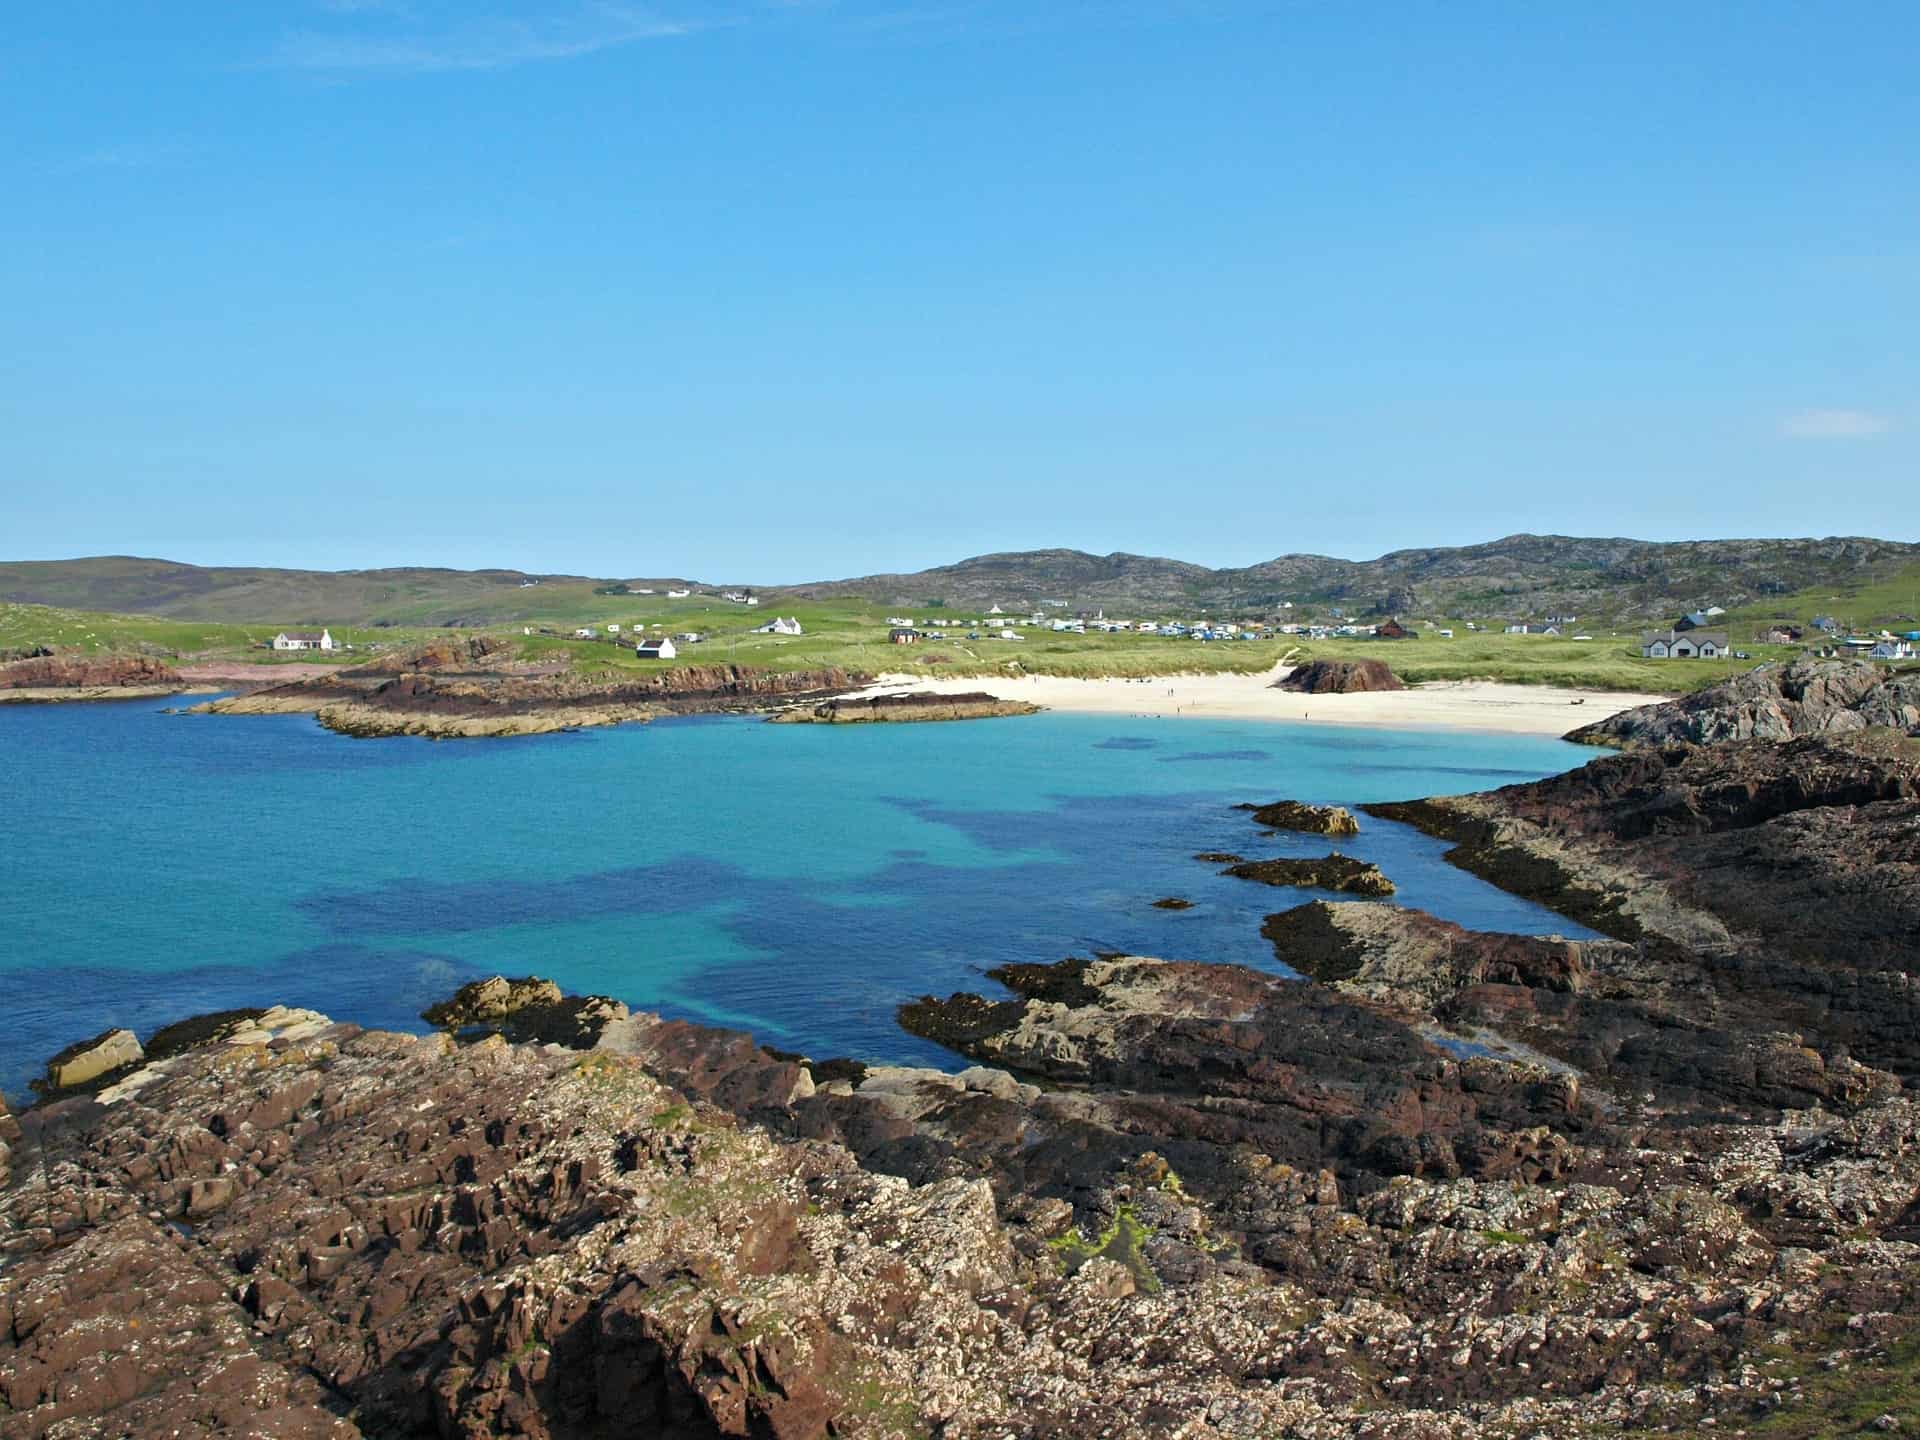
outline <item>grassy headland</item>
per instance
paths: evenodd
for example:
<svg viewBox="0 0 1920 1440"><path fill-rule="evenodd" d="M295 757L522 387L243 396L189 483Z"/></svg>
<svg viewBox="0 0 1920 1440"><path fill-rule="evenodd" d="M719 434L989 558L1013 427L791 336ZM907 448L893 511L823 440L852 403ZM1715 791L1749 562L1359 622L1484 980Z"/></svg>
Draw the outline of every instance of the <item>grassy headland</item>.
<svg viewBox="0 0 1920 1440"><path fill-rule="evenodd" d="M514 623L482 628L509 641L516 659L562 661L575 673L613 677L689 664L734 664L786 671L835 666L857 671L988 678L1031 673L1089 678L1189 673L1260 673L1282 660L1380 657L1408 682L1476 679L1634 691L1684 691L1714 682L1747 663L1797 654L1793 647L1749 646L1750 662L1649 661L1639 656L1633 633L1598 633L1590 640L1468 632L1458 623L1452 640L1424 630L1421 638L1401 641L1343 638L1309 641L1287 636L1206 642L1133 632L1076 634L994 620L972 628L952 622L986 618L952 613L946 637L904 647L888 643L889 609L859 601L817 601L750 608L711 596L680 597L591 594L567 600L563 617L549 601ZM206 622L0 603L0 650L34 646L142 653L183 663L360 662L440 636L475 630L392 626L330 626L336 639L354 648L327 654L264 649L283 624ZM675 661L643 660L634 654L630 637L639 632L671 635L696 631L706 639L679 645ZM799 619L804 633L798 637L755 633L777 613ZM573 631L588 625L603 638L579 639ZM618 643L604 631L608 623L622 626ZM1022 639L1000 639L1001 628L1016 628ZM914 615L924 626L937 611Z"/></svg>

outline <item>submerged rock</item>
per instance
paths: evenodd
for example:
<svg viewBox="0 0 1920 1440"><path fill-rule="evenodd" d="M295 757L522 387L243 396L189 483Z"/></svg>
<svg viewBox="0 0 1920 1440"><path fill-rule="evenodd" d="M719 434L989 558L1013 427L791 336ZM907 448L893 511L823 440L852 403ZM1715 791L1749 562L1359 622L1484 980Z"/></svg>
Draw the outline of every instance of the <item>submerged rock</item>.
<svg viewBox="0 0 1920 1440"><path fill-rule="evenodd" d="M1281 800L1262 805L1250 804L1236 805L1236 809L1250 811L1255 823L1273 829L1346 837L1359 834L1359 826L1353 814L1343 807L1315 805L1289 800Z"/></svg>
<svg viewBox="0 0 1920 1440"><path fill-rule="evenodd" d="M1152 902L1153 908L1171 911L1179 911L1193 908L1193 902L1180 897L1166 897Z"/></svg>
<svg viewBox="0 0 1920 1440"><path fill-rule="evenodd" d="M1395 894L1395 886L1374 864L1338 854L1315 858L1279 858L1240 862L1229 866L1221 873L1276 886L1292 886L1379 897Z"/></svg>

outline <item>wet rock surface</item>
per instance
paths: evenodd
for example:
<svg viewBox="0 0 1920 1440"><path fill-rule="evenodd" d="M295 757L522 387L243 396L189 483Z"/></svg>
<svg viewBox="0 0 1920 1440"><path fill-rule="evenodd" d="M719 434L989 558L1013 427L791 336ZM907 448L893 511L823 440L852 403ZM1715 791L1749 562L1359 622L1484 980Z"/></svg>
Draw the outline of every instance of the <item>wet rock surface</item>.
<svg viewBox="0 0 1920 1440"><path fill-rule="evenodd" d="M1249 812L1254 823L1275 830L1285 830L1342 837L1359 834L1358 822L1351 812L1343 807L1315 805L1289 800L1281 800L1263 804L1245 804L1234 807Z"/></svg>
<svg viewBox="0 0 1920 1440"><path fill-rule="evenodd" d="M1570 733L1566 738L1578 742L1627 748L1756 738L1778 740L1882 726L1920 735L1920 671L1895 672L1867 661L1806 658L1783 664L1766 664L1736 678L1670 701L1624 712Z"/></svg>
<svg viewBox="0 0 1920 1440"><path fill-rule="evenodd" d="M1406 686L1383 661L1375 659L1354 660L1316 660L1297 667L1275 684L1275 688L1309 694L1333 694L1403 690Z"/></svg>
<svg viewBox="0 0 1920 1440"><path fill-rule="evenodd" d="M1341 855L1330 855L1324 857L1245 860L1227 866L1222 873L1275 886L1314 888L1335 892L1380 897L1392 895L1396 888L1390 879L1372 863Z"/></svg>

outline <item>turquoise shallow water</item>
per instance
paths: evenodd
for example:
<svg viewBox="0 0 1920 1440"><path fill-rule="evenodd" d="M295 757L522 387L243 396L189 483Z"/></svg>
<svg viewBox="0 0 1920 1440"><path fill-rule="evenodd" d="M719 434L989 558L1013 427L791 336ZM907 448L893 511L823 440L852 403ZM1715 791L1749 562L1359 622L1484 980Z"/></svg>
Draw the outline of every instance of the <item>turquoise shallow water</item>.
<svg viewBox="0 0 1920 1440"><path fill-rule="evenodd" d="M829 728L711 717L531 739L456 743L342 740L305 718L168 717L161 701L0 708L0 757L9 785L0 845L0 969L11 1004L0 1038L0 1088L15 1090L53 1049L113 1024L140 1031L207 1009L284 1000L369 1024L419 1028L418 1010L478 974L535 972L677 1016L751 1029L766 1042L812 1054L951 1065L953 1057L898 1030L894 1007L918 993L994 988L982 972L999 963L1111 950L1279 968L1258 930L1263 915L1313 897L1220 876L1191 855L1216 848L1253 856L1325 853L1324 838L1264 838L1233 802L1285 797L1344 804L1491 788L1584 764L1593 752L1550 739L1286 725L1059 715L980 723ZM1341 848L1379 863L1400 887L1399 900L1478 928L1589 933L1443 864L1441 845L1403 827L1363 819L1364 834ZM1196 902L1184 913L1150 908L1168 894Z"/></svg>

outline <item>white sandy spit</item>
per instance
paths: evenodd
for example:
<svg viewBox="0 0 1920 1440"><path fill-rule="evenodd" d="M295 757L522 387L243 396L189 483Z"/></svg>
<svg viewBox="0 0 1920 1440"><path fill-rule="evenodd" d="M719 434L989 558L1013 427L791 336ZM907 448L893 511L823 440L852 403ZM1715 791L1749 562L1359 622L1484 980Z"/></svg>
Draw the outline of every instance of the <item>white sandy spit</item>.
<svg viewBox="0 0 1920 1440"><path fill-rule="evenodd" d="M1280 667L1260 675L1190 674L1141 679L1085 679L1038 675L1020 675L943 678L888 674L863 693L963 693L983 691L1063 711L1158 718L1167 717L1341 724L1393 728L1438 728L1556 736L1625 710L1665 700L1671 696L1478 681L1431 682L1400 691L1329 695L1305 695L1271 688L1289 669Z"/></svg>

